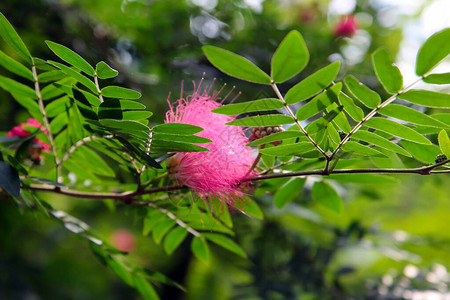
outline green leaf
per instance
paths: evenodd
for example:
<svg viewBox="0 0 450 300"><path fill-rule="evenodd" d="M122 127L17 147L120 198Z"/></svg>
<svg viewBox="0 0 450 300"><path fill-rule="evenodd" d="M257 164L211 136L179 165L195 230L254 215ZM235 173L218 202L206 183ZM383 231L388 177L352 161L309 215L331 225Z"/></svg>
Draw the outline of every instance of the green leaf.
<svg viewBox="0 0 450 300"><path fill-rule="evenodd" d="M442 93L424 90L411 90L399 95L398 98L406 100L419 105L436 108L450 108L450 95Z"/></svg>
<svg viewBox="0 0 450 300"><path fill-rule="evenodd" d="M342 146L342 149L346 152L351 152L359 154L366 156L375 156L382 155L384 154L374 149L364 145L355 142L349 141Z"/></svg>
<svg viewBox="0 0 450 300"><path fill-rule="evenodd" d="M234 242L228 238L220 234L210 233L203 233L202 235L207 239L220 246L244 258L248 257L247 256L245 252Z"/></svg>
<svg viewBox="0 0 450 300"><path fill-rule="evenodd" d="M268 114L270 115L253 116L235 120L230 122L226 123L226 125L241 126L253 127L276 126L284 124L290 124L295 122L290 116L279 114Z"/></svg>
<svg viewBox="0 0 450 300"><path fill-rule="evenodd" d="M372 54L372 62L374 69L376 75L383 86L388 93L394 94L401 90L403 86L403 79L400 71L393 63L393 59L391 54L388 50L384 48L380 48Z"/></svg>
<svg viewBox="0 0 450 300"><path fill-rule="evenodd" d="M25 59L27 63L31 65L33 62L32 56L22 40L17 33L13 27L2 13L0 11L0 35L5 41L8 44L21 56Z"/></svg>
<svg viewBox="0 0 450 300"><path fill-rule="evenodd" d="M289 131L283 131L275 133L272 134L253 141L247 144L247 146L256 146L282 140L284 139L293 138L304 136L303 132L297 131L287 130Z"/></svg>
<svg viewBox="0 0 450 300"><path fill-rule="evenodd" d="M450 158L450 141L446 131L445 130L441 130L438 136L438 140L439 146L443 154L444 154L448 157L446 158Z"/></svg>
<svg viewBox="0 0 450 300"><path fill-rule="evenodd" d="M301 192L306 181L306 178L291 178L291 179L280 187L277 191L274 196L274 205L279 209L283 208L286 204L290 202Z"/></svg>
<svg viewBox="0 0 450 300"><path fill-rule="evenodd" d="M64 92L53 84L49 84L41 90L41 95L43 99L44 100L48 100L54 98L63 94Z"/></svg>
<svg viewBox="0 0 450 300"><path fill-rule="evenodd" d="M9 71L15 74L30 80L30 81L34 81L34 78L32 73L31 70L27 68L15 60L6 55L5 53L0 50L0 65L2 66Z"/></svg>
<svg viewBox="0 0 450 300"><path fill-rule="evenodd" d="M409 157L411 157L411 155L405 150L396 144L381 136L377 134L367 131L360 130L356 132L351 136L355 139L364 141L383 148Z"/></svg>
<svg viewBox="0 0 450 300"><path fill-rule="evenodd" d="M248 197L244 197L244 198L239 200L239 201L234 202L233 206L236 210L237 209L246 215L252 217L262 220L264 216L263 217L263 213L260 208L255 201Z"/></svg>
<svg viewBox="0 0 450 300"><path fill-rule="evenodd" d="M397 184L399 181L395 178L389 176L377 174L364 174L364 177L360 174L331 174L330 179L343 182L361 183L372 184Z"/></svg>
<svg viewBox="0 0 450 300"><path fill-rule="evenodd" d="M365 124L367 126L387 133L392 135L397 136L403 139L415 142L422 144L432 144L429 140L417 132L410 128L388 119L377 117L375 117L368 120Z"/></svg>
<svg viewBox="0 0 450 300"><path fill-rule="evenodd" d="M226 115L237 115L239 114L259 111L265 111L276 110L282 108L283 106L282 102L278 99L270 98L266 98L268 99L263 99L252 101L242 103L230 104L218 107L212 110L211 112Z"/></svg>
<svg viewBox="0 0 450 300"><path fill-rule="evenodd" d="M176 223L174 220L170 219L166 219L159 222L157 223L153 229L152 234L155 243L159 245L161 241L165 235Z"/></svg>
<svg viewBox="0 0 450 300"><path fill-rule="evenodd" d="M327 182L323 181L318 181L313 184L312 190L312 195L313 199L327 208L339 214L341 210L341 203L342 201L340 197L334 189Z"/></svg>
<svg viewBox="0 0 450 300"><path fill-rule="evenodd" d="M44 83L57 81L62 79L66 77L66 74L60 70L50 70L52 71L47 71L38 75L38 79L39 83Z"/></svg>
<svg viewBox="0 0 450 300"><path fill-rule="evenodd" d="M186 135L176 134L158 133L154 133L152 137L153 141L163 140L168 141L175 141L191 143L199 144L212 142L211 140L206 138L194 135Z"/></svg>
<svg viewBox="0 0 450 300"><path fill-rule="evenodd" d="M34 99L38 99L35 91L31 88L23 84L17 82L9 78L2 76L0 76L0 87L14 95L15 94L21 96L30 98Z"/></svg>
<svg viewBox="0 0 450 300"><path fill-rule="evenodd" d="M423 78L423 81L427 83L434 84L450 84L450 72L448 73L443 73L431 74Z"/></svg>
<svg viewBox="0 0 450 300"><path fill-rule="evenodd" d="M311 97L315 95L327 87L335 78L339 70L340 62L335 62L319 70L313 74L304 79L289 90L285 96L285 101L289 104L293 104L302 101Z"/></svg>
<svg viewBox="0 0 450 300"><path fill-rule="evenodd" d="M271 67L271 76L276 83L284 82L302 71L309 61L309 53L302 36L297 30L291 30L280 44L272 58Z"/></svg>
<svg viewBox="0 0 450 300"><path fill-rule="evenodd" d="M299 108L296 113L297 120L305 120L313 116L319 112L323 110L336 101L342 87L342 83L338 83L331 87L315 97L310 101L304 105Z"/></svg>
<svg viewBox="0 0 450 300"><path fill-rule="evenodd" d="M144 219L143 226L143 235L145 236L149 234L153 229L157 223L166 218L166 217L161 211L157 210L151 210Z"/></svg>
<svg viewBox="0 0 450 300"><path fill-rule="evenodd" d="M57 67L67 75L73 78L81 84L88 88L90 90L95 94L98 95L98 93L96 85L89 79L83 75L69 67L60 63L52 61L48 61L48 63L52 65Z"/></svg>
<svg viewBox="0 0 450 300"><path fill-rule="evenodd" d="M166 124L161 124L153 127L152 130L155 133L157 133L180 134L185 135L194 134L203 131L203 128L196 126L188 124L174 123L164 123Z"/></svg>
<svg viewBox="0 0 450 300"><path fill-rule="evenodd" d="M134 285L142 297L147 300L158 300L160 299L157 294L152 285L143 277L135 273L132 273L132 276Z"/></svg>
<svg viewBox="0 0 450 300"><path fill-rule="evenodd" d="M108 255L109 256L104 256L104 258L109 267L111 268L116 275L128 285L132 286L132 279L131 275L123 265L115 260L114 259L114 258Z"/></svg>
<svg viewBox="0 0 450 300"><path fill-rule="evenodd" d="M85 60L81 56L70 49L62 45L55 43L51 41L45 41L48 47L60 58L64 61L77 68L81 70L88 75L94 76L95 72L92 66Z"/></svg>
<svg viewBox="0 0 450 300"><path fill-rule="evenodd" d="M162 140L153 140L151 146L151 151L154 152L200 152L209 151L209 149L207 148L190 143L174 141Z"/></svg>
<svg viewBox="0 0 450 300"><path fill-rule="evenodd" d="M306 131L310 134L316 133L322 130L326 130L329 123L333 121L335 117L337 117L343 110L343 108L344 107L340 106L333 109L328 112L322 117L312 122L305 127Z"/></svg>
<svg viewBox="0 0 450 300"><path fill-rule="evenodd" d="M194 255L202 261L207 264L209 263L210 257L208 244L204 238L195 236L192 241L191 244L191 249Z"/></svg>
<svg viewBox="0 0 450 300"><path fill-rule="evenodd" d="M431 145L418 144L413 142L405 141L407 140L403 140L399 143L410 153L411 153L414 158L427 164L431 164L435 162L435 158L439 153L440 155L441 151L439 147L435 145L431 144Z"/></svg>
<svg viewBox="0 0 450 300"><path fill-rule="evenodd" d="M437 127L440 128L449 128L448 125L425 114L406 106L402 105L395 104L391 104L379 110L379 113L388 116L396 118L414 124Z"/></svg>
<svg viewBox="0 0 450 300"><path fill-rule="evenodd" d="M202 49L204 53L210 62L217 68L223 72L229 75L246 81L263 84L271 84L271 78L263 71L254 64L245 58L232 52L213 46L203 46Z"/></svg>
<svg viewBox="0 0 450 300"><path fill-rule="evenodd" d="M259 150L259 152L267 155L278 156L288 156L295 155L301 157L302 157L302 154L311 151L315 149L314 145L309 142L302 142L298 143L285 145L282 145L274 147L262 149Z"/></svg>
<svg viewBox="0 0 450 300"><path fill-rule="evenodd" d="M117 76L119 72L116 70L110 67L109 65L102 61L100 61L96 66L95 72L100 79L104 79L113 78Z"/></svg>
<svg viewBox="0 0 450 300"><path fill-rule="evenodd" d="M17 95L13 95L13 96L19 104L23 106L32 116L40 121L42 121L42 114L39 106L36 101L28 97L21 96Z"/></svg>
<svg viewBox="0 0 450 300"><path fill-rule="evenodd" d="M0 164L0 187L4 189L7 193L17 198L20 196L20 180L18 172L10 165L6 163L1 161Z"/></svg>
<svg viewBox="0 0 450 300"><path fill-rule="evenodd" d="M168 234L164 240L164 249L168 255L171 255L175 250L183 241L186 237L188 233L186 229L182 227L178 226Z"/></svg>
<svg viewBox="0 0 450 300"><path fill-rule="evenodd" d="M381 97L375 92L370 89L366 86L361 83L354 77L350 75L345 77L344 82L351 94L363 104L369 108L376 108L381 102Z"/></svg>
<svg viewBox="0 0 450 300"><path fill-rule="evenodd" d="M65 96L58 99L51 101L45 108L46 114L47 112L47 117L48 117L52 118L66 110L66 106L70 106L70 102L68 97L66 96Z"/></svg>
<svg viewBox="0 0 450 300"><path fill-rule="evenodd" d="M450 53L450 28L446 28L434 34L429 38L426 41L421 47L418 52L416 59L416 73L419 77L427 73L431 70Z"/></svg>
<svg viewBox="0 0 450 300"><path fill-rule="evenodd" d="M364 116L364 111L363 113L362 109L355 105L354 101L344 93L340 93L338 97L340 104L343 105L345 112L347 112L351 118L357 122L361 121L362 120Z"/></svg>
<svg viewBox="0 0 450 300"><path fill-rule="evenodd" d="M126 88L125 88L118 86L108 86L101 89L101 94L105 97L111 98L130 99L138 99L142 96L139 92Z"/></svg>

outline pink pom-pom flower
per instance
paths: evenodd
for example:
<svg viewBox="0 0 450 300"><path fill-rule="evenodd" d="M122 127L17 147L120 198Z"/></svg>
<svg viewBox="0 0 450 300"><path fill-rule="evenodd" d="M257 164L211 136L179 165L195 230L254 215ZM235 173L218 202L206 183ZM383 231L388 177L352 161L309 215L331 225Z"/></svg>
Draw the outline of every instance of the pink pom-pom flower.
<svg viewBox="0 0 450 300"><path fill-rule="evenodd" d="M352 37L355 33L356 31L359 27L356 18L352 15L348 15L350 16L343 16L335 26L334 29L334 35L338 37Z"/></svg>
<svg viewBox="0 0 450 300"><path fill-rule="evenodd" d="M212 140L212 142L200 145L210 150L206 152L179 152L167 160L167 168L171 178L175 179L179 184L183 184L193 189L200 198L206 200L216 198L222 202L233 206L236 200L242 199L244 195L241 184L243 180L255 174L250 170L254 160L251 148L245 145L249 142L242 127L229 126L224 124L234 120L235 117L212 113L211 110L219 107L226 98L218 103L220 91L210 94L211 86L202 91L201 86L203 77L199 87L195 88L193 94L185 98L180 98L173 104L168 103L171 109L166 113L166 123L181 123L199 126L205 129L196 135Z"/></svg>
<svg viewBox="0 0 450 300"><path fill-rule="evenodd" d="M12 137L16 137L23 138L28 136L32 133L29 132L27 127L34 127L41 130L45 133L47 133L47 130L35 119L29 118L26 123L22 123L17 126L13 127L7 134L7 136ZM30 151L32 158L38 160L41 158L40 151L49 152L50 150L50 146L38 138L34 138L33 141L34 145L32 146Z"/></svg>

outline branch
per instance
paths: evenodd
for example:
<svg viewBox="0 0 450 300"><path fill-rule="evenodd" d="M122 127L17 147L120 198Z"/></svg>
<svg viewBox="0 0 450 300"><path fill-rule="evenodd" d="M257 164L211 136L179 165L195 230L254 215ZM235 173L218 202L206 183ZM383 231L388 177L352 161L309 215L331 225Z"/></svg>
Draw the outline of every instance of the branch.
<svg viewBox="0 0 450 300"><path fill-rule="evenodd" d="M111 139L115 136L111 135L108 135L104 136L89 136L82 139L78 141L73 145L69 149L64 155L60 162L60 164L69 158L71 153L72 153L79 147L90 141L97 139L103 138L107 139Z"/></svg>
<svg viewBox="0 0 450 300"><path fill-rule="evenodd" d="M442 166L450 162L450 158L445 161L431 165L417 168L403 169L373 169L369 168L361 169L341 169L329 171L322 169L291 172L280 173L257 176L243 180L242 183L247 182L255 182L269 179L290 177L307 176L313 175L326 176L333 174L418 174L422 175L439 174L450 174L450 169L434 171L435 168ZM52 185L44 184L30 184L29 186L21 186L30 190L50 192L60 194L71 197L75 197L85 199L101 200L110 199L119 200L127 204L136 204L137 202L132 200L135 198L143 195L156 193L190 189L187 185L174 185L162 187L156 187L144 190L133 191L129 191L118 193L113 193L87 192L68 189L64 189Z"/></svg>

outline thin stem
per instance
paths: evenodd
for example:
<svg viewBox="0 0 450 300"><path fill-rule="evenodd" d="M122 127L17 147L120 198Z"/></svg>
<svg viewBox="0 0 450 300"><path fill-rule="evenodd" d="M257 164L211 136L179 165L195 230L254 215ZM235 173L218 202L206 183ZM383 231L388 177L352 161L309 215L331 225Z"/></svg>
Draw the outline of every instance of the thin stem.
<svg viewBox="0 0 450 300"><path fill-rule="evenodd" d="M342 147L351 137L354 133L360 129L364 123L370 119L381 109L385 107L394 101L398 96L399 95L408 91L409 90L421 81L422 81L423 77L420 77L420 78L411 84L407 87L393 95L386 100L375 108L370 112L358 123L352 129L341 141L332 154L331 153L330 159L332 159Z"/></svg>
<svg viewBox="0 0 450 300"><path fill-rule="evenodd" d="M102 138L109 139L111 139L115 136L111 135L107 135L105 136L89 136L82 139L78 141L67 150L60 162L61 163L62 163L70 157L70 153L71 154L79 147L90 141L91 141Z"/></svg>
<svg viewBox="0 0 450 300"><path fill-rule="evenodd" d="M300 123L298 119L290 108L281 94L277 86L273 81L271 85L277 96L279 100L283 103L284 107L288 113L302 132L307 138L316 148L320 153L328 159L328 155L321 148L312 138L303 127Z"/></svg>
<svg viewBox="0 0 450 300"><path fill-rule="evenodd" d="M200 232L197 231L188 225L171 212L164 208L158 206L151 202L145 202L144 205L147 206L157 209L163 213L168 217L173 220L180 226L186 229L188 232L197 237L199 237L201 236Z"/></svg>
<svg viewBox="0 0 450 300"><path fill-rule="evenodd" d="M95 73L94 77L94 81L97 89L97 91L99 94L99 98L100 102L102 102L103 104L104 101L101 91L98 80L98 77L96 73Z"/></svg>
<svg viewBox="0 0 450 300"><path fill-rule="evenodd" d="M57 156L56 149L53 137L48 119L45 109L38 79L37 70L33 59L32 71L34 80L35 88L35 92L38 98L38 104L43 117L44 126L46 130L46 134L50 143L54 158L56 167L56 181L58 181L59 176L60 162Z"/></svg>

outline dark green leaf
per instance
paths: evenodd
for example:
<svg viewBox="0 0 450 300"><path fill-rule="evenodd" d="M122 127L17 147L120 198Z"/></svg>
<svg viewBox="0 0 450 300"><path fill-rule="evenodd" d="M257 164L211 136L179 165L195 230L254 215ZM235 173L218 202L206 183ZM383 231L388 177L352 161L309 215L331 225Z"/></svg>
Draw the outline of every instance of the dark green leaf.
<svg viewBox="0 0 450 300"><path fill-rule="evenodd" d="M439 146L443 154L445 154L447 158L450 158L450 141L446 131L445 130L441 130L438 136L438 138Z"/></svg>
<svg viewBox="0 0 450 300"><path fill-rule="evenodd" d="M276 83L284 82L302 71L309 61L309 53L303 38L299 32L295 30L291 30L280 44L272 58L271 67L271 76Z"/></svg>
<svg viewBox="0 0 450 300"><path fill-rule="evenodd" d="M139 102L134 101L130 100L119 100L121 109L126 110L136 110L145 109L146 107L145 105ZM111 100L106 100L109 101Z"/></svg>
<svg viewBox="0 0 450 300"><path fill-rule="evenodd" d="M372 62L376 75L383 86L388 93L394 94L401 90L403 86L403 79L400 71L393 63L392 55L388 50L384 48L380 48L372 54Z"/></svg>
<svg viewBox="0 0 450 300"><path fill-rule="evenodd" d="M306 178L291 178L290 180L280 187L274 196L274 203L276 207L280 209L284 207L287 203L291 202L302 190L306 180Z"/></svg>
<svg viewBox="0 0 450 300"><path fill-rule="evenodd" d="M160 299L157 294L156 292L150 283L148 283L146 279L132 272L132 276L134 285L142 297L147 300L158 300Z"/></svg>
<svg viewBox="0 0 450 300"><path fill-rule="evenodd" d="M361 140L372 144L383 148L406 156L411 157L411 155L405 150L396 144L381 136L377 134L367 131L360 130L356 132L351 136L355 139Z"/></svg>
<svg viewBox="0 0 450 300"><path fill-rule="evenodd" d="M416 104L429 107L442 108L450 108L450 95L442 93L424 90L411 90L399 95L398 98L406 100Z"/></svg>
<svg viewBox="0 0 450 300"><path fill-rule="evenodd" d="M168 141L175 141L191 143L199 144L212 142L211 140L206 138L194 135L184 135L176 134L158 133L154 133L152 137L153 141L163 140Z"/></svg>
<svg viewBox="0 0 450 300"><path fill-rule="evenodd" d="M152 116L153 114L152 112L148 111L124 111L123 114L123 119L126 120L135 120L137 121L146 120ZM146 123L145 123L143 124L148 124Z"/></svg>
<svg viewBox="0 0 450 300"><path fill-rule="evenodd" d="M81 70L88 75L94 76L95 72L92 66L85 60L81 56L70 49L64 46L50 41L46 41L47 46L60 58L64 61L77 68Z"/></svg>
<svg viewBox="0 0 450 300"><path fill-rule="evenodd" d="M127 99L138 99L142 96L139 92L129 89L118 86L108 86L101 89L101 92L104 97L114 98Z"/></svg>
<svg viewBox="0 0 450 300"><path fill-rule="evenodd" d="M101 61L102 62L97 63L95 72L100 79L104 79L113 78L117 76L119 72L116 70L112 68L107 64L105 62Z"/></svg>
<svg viewBox="0 0 450 300"><path fill-rule="evenodd" d="M168 123L164 124L161 124L153 127L152 130L155 133L161 133L178 134L185 135L194 134L203 131L203 128L196 126L188 124L174 123Z"/></svg>
<svg viewBox="0 0 450 300"><path fill-rule="evenodd" d="M72 91L73 96L81 113L86 119L91 120L96 120L98 119L97 115L88 101L84 93L81 92L74 88Z"/></svg>
<svg viewBox="0 0 450 300"><path fill-rule="evenodd" d="M441 128L450 128L448 125L425 114L411 108L401 105L395 104L391 104L379 110L379 113L388 116L392 117L409 122L409 123L427 126L431 126Z"/></svg>
<svg viewBox="0 0 450 300"><path fill-rule="evenodd" d="M418 52L416 59L416 73L419 77L427 73L431 70L450 53L450 28L446 28L434 34L429 38L426 41L421 47Z"/></svg>
<svg viewBox="0 0 450 300"><path fill-rule="evenodd" d="M283 106L282 102L278 99L270 98L266 98L268 99L263 99L252 101L242 103L230 104L222 106L212 110L211 112L220 114L229 115L236 115L244 113L260 111L265 111L276 110L282 108Z"/></svg>
<svg viewBox="0 0 450 300"><path fill-rule="evenodd" d="M407 140L423 144L432 144L429 140L417 132L410 128L388 119L377 117L368 120L365 124L367 126L387 133L401 138Z"/></svg>
<svg viewBox="0 0 450 300"><path fill-rule="evenodd" d="M327 87L335 78L339 70L340 62L335 62L317 71L313 74L309 76L293 87L288 91L285 97L285 101L289 104L293 104L302 101L311 97L315 95Z"/></svg>
<svg viewBox="0 0 450 300"><path fill-rule="evenodd" d="M66 77L65 73L60 70L50 70L52 71L47 71L38 75L38 80L40 83L44 83L56 81L60 80Z"/></svg>
<svg viewBox="0 0 450 300"><path fill-rule="evenodd" d="M229 75L246 81L258 83L263 84L271 84L271 78L264 72L254 64L245 58L232 52L217 47L211 46L203 46L202 48L204 53L210 62L217 68L223 72Z"/></svg>
<svg viewBox="0 0 450 300"><path fill-rule="evenodd" d="M284 124L290 124L295 122L290 116L279 114L270 114L268 115L264 115L247 117L239 119L226 123L226 125L240 126L255 127L272 126L276 126Z"/></svg>
<svg viewBox="0 0 450 300"><path fill-rule="evenodd" d="M30 80L34 81L33 73L32 73L30 69L27 68L15 60L6 55L5 53L0 50L0 65L2 66L9 71L15 74Z"/></svg>
<svg viewBox="0 0 450 300"><path fill-rule="evenodd" d="M39 106L36 101L31 98L15 94L13 95L17 102L21 105L26 109L27 109L30 114L35 118L40 121L42 120L42 114Z"/></svg>
<svg viewBox="0 0 450 300"><path fill-rule="evenodd" d="M18 172L10 165L4 162L0 162L0 187L2 188L8 193L13 196L17 198L20 196L20 180Z"/></svg>
<svg viewBox="0 0 450 300"><path fill-rule="evenodd" d="M450 84L450 72L448 73L431 74L422 79L424 82L432 84Z"/></svg>
<svg viewBox="0 0 450 300"><path fill-rule="evenodd" d="M220 234L210 233L203 233L203 236L214 243L236 254L244 258L248 257L247 256L245 252L234 242L228 238Z"/></svg>
<svg viewBox="0 0 450 300"><path fill-rule="evenodd" d="M282 140L284 139L300 137L305 135L301 132L299 131L295 131L289 130L287 131L283 131L275 133L272 134L253 141L246 145L249 146L256 146Z"/></svg>
<svg viewBox="0 0 450 300"><path fill-rule="evenodd" d="M0 11L0 35L5 41L8 44L21 56L25 59L27 63L31 65L33 60L31 55L29 51L13 27L2 13Z"/></svg>
<svg viewBox="0 0 450 300"><path fill-rule="evenodd" d="M62 112L66 110L66 105L68 106L70 105L69 98L66 96L52 101L45 107L45 110L47 114L47 117L51 117L50 118L54 117Z"/></svg>
<svg viewBox="0 0 450 300"><path fill-rule="evenodd" d="M54 98L63 94L64 92L53 84L49 84L41 90L41 95L43 100L48 100Z"/></svg>
<svg viewBox="0 0 450 300"><path fill-rule="evenodd" d="M361 83L354 77L350 75L345 77L344 81L351 94L362 103L366 106L373 109L377 107L381 103L381 99L379 95Z"/></svg>
<svg viewBox="0 0 450 300"><path fill-rule="evenodd" d="M326 130L329 123L333 121L335 117L339 115L343 110L343 109L342 105L326 113L323 117L316 120L307 125L305 129L310 134L316 133L322 130Z"/></svg>
<svg viewBox="0 0 450 300"><path fill-rule="evenodd" d="M344 93L340 93L338 97L340 104L343 105L345 112L347 112L352 119L358 122L362 120L364 116L364 111L363 113L362 109L355 105L353 99L352 99L345 94Z"/></svg>
<svg viewBox="0 0 450 300"><path fill-rule="evenodd" d="M192 241L191 244L191 249L194 255L205 263L208 264L210 255L209 254L209 248L207 243L204 238L195 236Z"/></svg>
<svg viewBox="0 0 450 300"><path fill-rule="evenodd" d="M157 223L153 229L152 234L154 240L156 244L160 244L161 241L166 234L176 223L174 220L170 219L166 219L159 222Z"/></svg>
<svg viewBox="0 0 450 300"><path fill-rule="evenodd" d="M331 87L315 97L310 101L298 109L296 116L298 120L305 120L313 116L319 112L323 110L336 101L342 87L342 83L338 83Z"/></svg>
<svg viewBox="0 0 450 300"><path fill-rule="evenodd" d="M323 181L318 181L313 184L312 190L312 195L313 199L327 208L339 214L341 210L341 203L342 201L340 197L337 193L327 182Z"/></svg>
<svg viewBox="0 0 450 300"><path fill-rule="evenodd" d="M188 233L186 229L182 227L178 226L169 233L164 240L164 249L168 255L171 255L175 250L183 241L186 237Z"/></svg>
<svg viewBox="0 0 450 300"><path fill-rule="evenodd" d="M276 147L267 148L258 150L262 153L267 155L278 156L288 156L295 155L301 157L302 157L302 154L311 151L315 149L314 145L309 142L302 142L298 143L285 145L281 145Z"/></svg>
<svg viewBox="0 0 450 300"><path fill-rule="evenodd" d="M31 88L21 83L15 81L9 78L2 76L0 76L0 87L14 95L14 94L17 95L34 99L38 99L35 91Z"/></svg>
<svg viewBox="0 0 450 300"><path fill-rule="evenodd" d="M174 141L162 140L153 140L151 146L151 151L154 152L197 152L210 151L207 148L190 143Z"/></svg>
<svg viewBox="0 0 450 300"><path fill-rule="evenodd" d="M441 151L439 147L433 144L429 145L419 144L412 142L404 140L403 139L400 143L408 152L412 154L414 158L427 164L433 163L435 162L435 158L439 153L440 155Z"/></svg>
<svg viewBox="0 0 450 300"><path fill-rule="evenodd" d="M69 67L57 62L52 61L48 61L48 63L57 67L63 72L67 75L73 78L81 84L88 88L90 90L95 94L98 95L98 93L96 85L89 79L83 75Z"/></svg>
<svg viewBox="0 0 450 300"><path fill-rule="evenodd" d="M255 201L248 197L244 197L244 198L234 202L233 206L236 210L237 209L246 215L252 217L262 220L264 216L263 217L263 213L260 208ZM232 227L232 223L230 221L230 227Z"/></svg>

